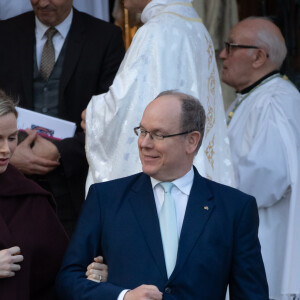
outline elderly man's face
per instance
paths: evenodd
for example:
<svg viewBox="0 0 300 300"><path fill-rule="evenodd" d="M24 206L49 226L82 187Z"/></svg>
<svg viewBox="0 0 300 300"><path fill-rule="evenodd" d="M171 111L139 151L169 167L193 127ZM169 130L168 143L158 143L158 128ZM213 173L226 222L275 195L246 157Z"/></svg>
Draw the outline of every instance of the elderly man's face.
<svg viewBox="0 0 300 300"><path fill-rule="evenodd" d="M124 4L125 8L126 8L131 11L138 12L142 12L145 7L151 0L124 0Z"/></svg>
<svg viewBox="0 0 300 300"><path fill-rule="evenodd" d="M239 91L249 86L250 80L252 73L252 54L258 49L248 49L236 47L229 47L229 52L228 54L224 48L220 54L220 57L223 61L223 67L221 75L222 81L227 84ZM254 41L253 34L250 27L244 26L244 23L242 22L233 27L229 35L228 40L229 43L243 45L255 46Z"/></svg>
<svg viewBox="0 0 300 300"><path fill-rule="evenodd" d="M42 23L48 26L55 26L63 22L70 12L72 7L73 1L74 0L31 0L31 3L35 14Z"/></svg>
<svg viewBox="0 0 300 300"><path fill-rule="evenodd" d="M140 136L138 142L140 159L143 167L143 172L158 180L165 181L171 181L181 177L189 171L192 165L188 152L188 148L187 135L176 136L158 140L152 139L148 133L145 137ZM145 110L140 125L142 129L161 135L168 135L182 132L180 124L181 120L181 103L177 96L171 95L167 95L158 98L149 104Z"/></svg>

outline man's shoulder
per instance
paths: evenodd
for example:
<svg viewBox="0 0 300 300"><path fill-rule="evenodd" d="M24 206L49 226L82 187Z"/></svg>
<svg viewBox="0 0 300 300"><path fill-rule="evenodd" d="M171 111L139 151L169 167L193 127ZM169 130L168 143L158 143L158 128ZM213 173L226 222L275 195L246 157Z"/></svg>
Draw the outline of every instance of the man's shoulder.
<svg viewBox="0 0 300 300"><path fill-rule="evenodd" d="M219 212L222 212L221 216L225 216L228 220L234 220L246 211L252 211L256 216L257 212L257 203L255 197L245 193L235 188L228 186L212 181L208 179L205 179L207 186L210 191L211 195L211 199L216 206Z"/></svg>
<svg viewBox="0 0 300 300"><path fill-rule="evenodd" d="M8 19L4 20L0 20L0 27L5 26L12 27L20 25L23 25L29 22L34 22L34 13L33 11L29 11L29 12L24 13Z"/></svg>
<svg viewBox="0 0 300 300"><path fill-rule="evenodd" d="M259 103L260 103L260 98L280 99L288 95L292 96L292 98L296 98L295 97L300 99L300 94L298 90L291 81L289 81L287 77L283 76L279 76L274 78L265 84L261 85L256 89L258 90L253 92L254 99ZM269 103L265 101L261 104L267 104ZM285 103L286 99L284 99ZM259 96L261 97L256 97Z"/></svg>
<svg viewBox="0 0 300 300"><path fill-rule="evenodd" d="M255 198L251 195L245 193L235 188L202 177L207 187L215 201L219 203L219 204L222 203L222 205L231 207L236 206L243 206L250 202L256 202Z"/></svg>

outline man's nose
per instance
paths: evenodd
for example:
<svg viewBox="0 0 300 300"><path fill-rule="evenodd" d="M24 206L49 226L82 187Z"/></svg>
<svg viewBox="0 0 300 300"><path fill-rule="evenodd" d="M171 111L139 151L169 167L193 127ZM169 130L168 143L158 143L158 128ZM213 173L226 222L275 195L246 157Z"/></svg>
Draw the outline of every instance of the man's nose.
<svg viewBox="0 0 300 300"><path fill-rule="evenodd" d="M223 50L220 52L219 57L219 58L223 60L224 59L227 57L226 49L224 47Z"/></svg>
<svg viewBox="0 0 300 300"><path fill-rule="evenodd" d="M1 141L0 146L0 153L5 154L9 153L10 152L8 142L7 140L3 140L5 141Z"/></svg>
<svg viewBox="0 0 300 300"><path fill-rule="evenodd" d="M147 132L146 136L142 138L141 143L140 142L141 147L146 147L148 148L153 146L153 139L150 134L151 133Z"/></svg>
<svg viewBox="0 0 300 300"><path fill-rule="evenodd" d="M49 5L50 3L50 1L48 0L39 0L38 5L41 7L45 7Z"/></svg>

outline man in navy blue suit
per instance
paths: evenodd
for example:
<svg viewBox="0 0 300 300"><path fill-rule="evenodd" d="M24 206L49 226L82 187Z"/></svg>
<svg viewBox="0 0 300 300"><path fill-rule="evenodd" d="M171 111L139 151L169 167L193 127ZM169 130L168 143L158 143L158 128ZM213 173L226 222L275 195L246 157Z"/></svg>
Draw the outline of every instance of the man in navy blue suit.
<svg viewBox="0 0 300 300"><path fill-rule="evenodd" d="M60 272L57 278L57 291L60 299L108 299L121 300L141 299L218 300L225 299L228 284L231 299L268 300L268 288L257 235L259 222L256 202L254 198L239 191L201 177L193 165L193 159L201 145L205 124L205 112L199 101L191 96L173 91L168 91L161 94L147 106L139 126L134 130L138 136L138 145L143 172L135 175L91 186L90 190L75 232L69 246ZM86 266L98 255L102 255L109 269L107 282L96 283L85 278Z"/></svg>

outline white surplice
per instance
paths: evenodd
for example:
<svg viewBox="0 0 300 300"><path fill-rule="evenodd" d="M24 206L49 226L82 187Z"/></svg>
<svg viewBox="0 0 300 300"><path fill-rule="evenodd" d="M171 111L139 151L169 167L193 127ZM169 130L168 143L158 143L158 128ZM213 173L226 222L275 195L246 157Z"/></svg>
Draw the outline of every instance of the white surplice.
<svg viewBox="0 0 300 300"><path fill-rule="evenodd" d="M142 14L142 20L144 24L137 32L111 87L107 93L93 97L88 106L86 121L87 128L86 139L87 155L90 167L87 183L87 188L91 183L105 181L133 174L142 171L138 153L137 138L132 129L139 125L145 107L162 91L174 89L190 94L200 99L206 111L207 116L206 129L203 144L195 160L195 165L204 176L225 184L233 185L233 170L230 157L230 152L219 78L215 60L213 44L208 33L191 4L192 0L152 0L145 8Z"/></svg>
<svg viewBox="0 0 300 300"><path fill-rule="evenodd" d="M300 95L297 89L288 81L283 79L278 74L270 77L247 94L238 94L236 99L228 111L232 109L237 102L241 101L233 116L229 126L229 135L233 162L236 178L236 184L239 189L256 197L259 209L260 222L259 231L262 253L268 280L271 299L282 300L300 299L300 173ZM292 297L297 294L297 298Z"/></svg>

